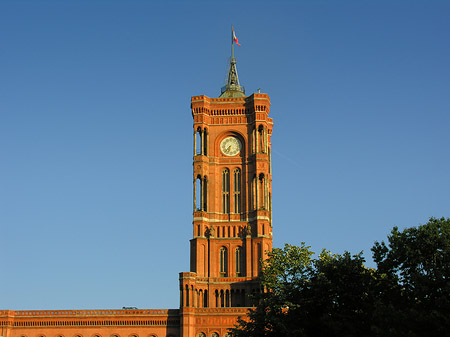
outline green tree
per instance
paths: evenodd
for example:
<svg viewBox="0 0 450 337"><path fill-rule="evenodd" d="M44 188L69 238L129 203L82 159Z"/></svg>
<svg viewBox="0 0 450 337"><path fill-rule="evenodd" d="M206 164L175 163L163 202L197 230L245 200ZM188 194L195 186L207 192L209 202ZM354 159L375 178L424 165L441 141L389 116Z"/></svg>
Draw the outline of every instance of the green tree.
<svg viewBox="0 0 450 337"><path fill-rule="evenodd" d="M240 320L238 326L231 331L235 337L251 336L368 336L371 329L373 308L378 293L372 289L377 289L376 270L365 268L362 254L352 256L347 252L342 255L332 254L326 251L322 252L317 259L312 259L313 253L303 243L301 247L286 245L284 249L274 249L269 255L269 259L263 262L261 285L265 291L258 294L256 299L258 304L254 310L250 311L247 320Z"/></svg>
<svg viewBox="0 0 450 337"><path fill-rule="evenodd" d="M255 295L256 307L249 311L248 317L241 319L235 329L232 329L232 335L237 337L252 336L302 336L302 326L290 323L290 318L289 311L296 307L297 304L293 302L295 294L298 288L302 288L307 280L311 268L313 252L303 242L301 247L293 246L286 244L284 249L275 248L268 254L269 258L262 263L262 267L261 286L263 291Z"/></svg>
<svg viewBox="0 0 450 337"><path fill-rule="evenodd" d="M376 271L364 266L365 261L361 253L353 256L347 251L343 255L333 254L324 250L314 262L314 268L307 288L302 290L300 300L303 304L299 309L303 312L306 336L369 336L372 326L374 306L379 296L378 285L380 281Z"/></svg>
<svg viewBox="0 0 450 337"><path fill-rule="evenodd" d="M393 328L397 335L420 336L438 336L449 335L450 325L450 219L441 218L441 219L430 218L425 225L407 228L401 231L395 226L388 237L388 244L376 242L372 249L374 260L377 264L378 271L397 285L389 289L390 296L386 296L383 305L384 313L389 313L390 317L395 319L396 324Z"/></svg>
<svg viewBox="0 0 450 337"><path fill-rule="evenodd" d="M364 267L364 258L361 253L353 256L347 252L341 255L323 251L317 258L313 258L314 253L304 243L299 247L287 245L282 249L274 249L262 266L261 286L263 290L255 296L256 306L232 331L234 337L317 336L362 337L366 336L383 337L449 336L450 327L450 219L437 219L431 218L427 224L399 231L395 226L388 237L388 243L376 242L371 250L378 269Z"/></svg>

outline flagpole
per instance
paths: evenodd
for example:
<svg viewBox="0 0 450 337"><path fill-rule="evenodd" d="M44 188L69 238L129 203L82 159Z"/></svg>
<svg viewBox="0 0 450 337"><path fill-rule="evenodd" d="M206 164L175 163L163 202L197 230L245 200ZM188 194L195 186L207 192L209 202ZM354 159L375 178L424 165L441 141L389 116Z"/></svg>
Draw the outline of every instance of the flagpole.
<svg viewBox="0 0 450 337"><path fill-rule="evenodd" d="M233 33L233 26L231 26L232 30L231 28L231 43L232 41L231 46L231 57L233 60L234 56L234 43L233 36L234 38Z"/></svg>

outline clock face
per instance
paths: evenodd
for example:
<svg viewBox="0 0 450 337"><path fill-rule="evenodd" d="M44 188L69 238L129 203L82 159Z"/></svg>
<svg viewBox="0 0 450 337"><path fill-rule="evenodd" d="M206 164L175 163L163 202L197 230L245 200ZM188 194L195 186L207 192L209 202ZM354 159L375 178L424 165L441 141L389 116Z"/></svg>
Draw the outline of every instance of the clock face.
<svg viewBox="0 0 450 337"><path fill-rule="evenodd" d="M238 154L241 150L241 144L240 142L237 138L229 136L231 137L228 137L221 141L220 148L223 154L227 156L234 156Z"/></svg>

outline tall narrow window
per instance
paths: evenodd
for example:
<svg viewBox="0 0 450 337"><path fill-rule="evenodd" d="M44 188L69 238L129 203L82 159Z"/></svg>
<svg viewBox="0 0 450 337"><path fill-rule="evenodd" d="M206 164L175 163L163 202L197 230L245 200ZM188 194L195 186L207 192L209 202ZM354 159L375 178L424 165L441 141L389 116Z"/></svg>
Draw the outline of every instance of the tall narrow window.
<svg viewBox="0 0 450 337"><path fill-rule="evenodd" d="M205 176L202 183L203 186L202 191L203 209L203 211L207 211L207 177Z"/></svg>
<svg viewBox="0 0 450 337"><path fill-rule="evenodd" d="M203 132L203 145L202 143L203 149L203 153L205 156L209 154L207 153L208 139L208 134L207 129L204 129Z"/></svg>
<svg viewBox="0 0 450 337"><path fill-rule="evenodd" d="M252 207L253 205L252 209L255 210L258 208L257 195L257 180L256 175L255 175L252 180Z"/></svg>
<svg viewBox="0 0 450 337"><path fill-rule="evenodd" d="M227 250L225 247L221 247L219 253L219 268L220 276L222 277L226 277L227 275L227 269L228 264L227 257Z"/></svg>
<svg viewBox="0 0 450 337"><path fill-rule="evenodd" d="M235 251L235 272L237 277L242 276L242 266L243 262L242 251L242 247L237 247Z"/></svg>
<svg viewBox="0 0 450 337"><path fill-rule="evenodd" d="M219 294L218 290L215 290L215 307L219 307Z"/></svg>
<svg viewBox="0 0 450 337"><path fill-rule="evenodd" d="M241 211L241 172L239 168L238 168L234 170L234 209L235 213L240 213Z"/></svg>
<svg viewBox="0 0 450 337"><path fill-rule="evenodd" d="M195 203L195 211L197 211L201 210L202 198L202 186L201 177L199 176L197 176L196 181L194 193Z"/></svg>
<svg viewBox="0 0 450 337"><path fill-rule="evenodd" d="M188 307L190 306L190 302L189 299L190 295L189 292L189 288L187 284L185 287L185 306Z"/></svg>
<svg viewBox="0 0 450 337"><path fill-rule="evenodd" d="M226 169L223 172L222 191L223 211L223 213L229 214L230 212L230 197L229 193L230 189L230 176L229 171L230 170Z"/></svg>
<svg viewBox="0 0 450 337"><path fill-rule="evenodd" d="M258 143L259 151L259 152L264 153L265 153L265 131L262 125L260 125L258 131L258 139L259 145Z"/></svg>
<svg viewBox="0 0 450 337"><path fill-rule="evenodd" d="M195 154L198 155L202 153L202 132L200 127L198 128L197 129L196 134L194 142L195 142Z"/></svg>
<svg viewBox="0 0 450 337"><path fill-rule="evenodd" d="M257 133L256 129L253 129L252 132L252 152L253 154L257 152L256 146L257 142L256 136L257 138Z"/></svg>
<svg viewBox="0 0 450 337"><path fill-rule="evenodd" d="M224 290L220 290L220 305L221 307L225 307L225 297Z"/></svg>
<svg viewBox="0 0 450 337"><path fill-rule="evenodd" d="M262 264L261 266L262 252L261 243L258 243L257 246L257 254L258 268L259 273L261 270Z"/></svg>
<svg viewBox="0 0 450 337"><path fill-rule="evenodd" d="M259 196L258 194L259 200L259 208L261 209L265 209L266 207L266 187L264 174L261 173L259 177Z"/></svg>
<svg viewBox="0 0 450 337"><path fill-rule="evenodd" d="M207 178L205 175L203 179L200 175L198 175L195 181L194 188L194 211L207 211Z"/></svg>
<svg viewBox="0 0 450 337"><path fill-rule="evenodd" d="M203 307L206 307L204 308L208 307L208 292L206 289L204 292L203 301L204 299Z"/></svg>

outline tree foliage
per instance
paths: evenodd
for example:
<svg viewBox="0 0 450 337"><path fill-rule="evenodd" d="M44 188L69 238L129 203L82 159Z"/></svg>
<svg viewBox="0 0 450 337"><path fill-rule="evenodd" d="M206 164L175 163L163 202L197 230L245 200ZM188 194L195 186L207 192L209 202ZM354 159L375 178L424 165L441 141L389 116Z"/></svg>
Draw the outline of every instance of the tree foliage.
<svg viewBox="0 0 450 337"><path fill-rule="evenodd" d="M421 226L408 228L402 231L395 227L388 237L388 243L375 242L372 252L377 269L367 268L362 253L353 255L347 252L343 254L333 254L325 250L320 253L317 258L313 258L314 253L303 242L300 247L285 245L284 249L273 249L268 259L262 263L261 292L255 295L256 306L238 324L231 332L234 337L309 336L411 336L438 336L448 335L450 330L450 219L437 219L431 218L427 224Z"/></svg>
<svg viewBox="0 0 450 337"><path fill-rule="evenodd" d="M392 317L396 318L398 329L404 331L409 331L411 336L441 336L449 334L450 326L450 219L440 219L431 218L427 224L409 228L401 231L395 226L388 237L388 244L376 242L372 250L374 260L377 264L379 272L387 276L396 286L391 292L390 301L386 301Z"/></svg>

